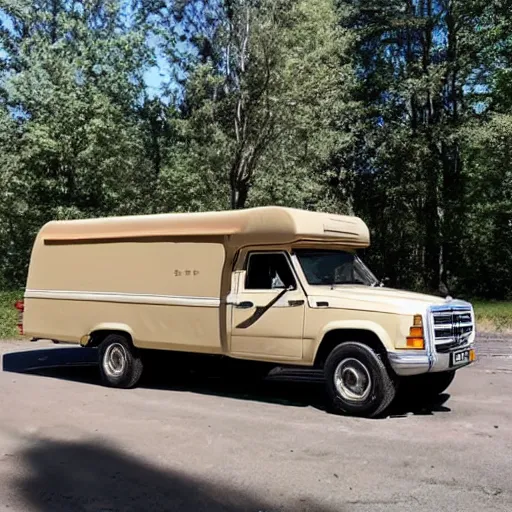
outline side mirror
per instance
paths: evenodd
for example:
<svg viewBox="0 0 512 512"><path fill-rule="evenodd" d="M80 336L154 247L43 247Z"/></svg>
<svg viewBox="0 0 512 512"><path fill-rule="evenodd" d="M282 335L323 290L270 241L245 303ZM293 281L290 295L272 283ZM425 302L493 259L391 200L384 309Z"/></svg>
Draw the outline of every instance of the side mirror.
<svg viewBox="0 0 512 512"><path fill-rule="evenodd" d="M283 293L295 290L296 288L295 286L291 285L287 286L279 287L273 287L272 290L279 290L281 294L282 293Z"/></svg>

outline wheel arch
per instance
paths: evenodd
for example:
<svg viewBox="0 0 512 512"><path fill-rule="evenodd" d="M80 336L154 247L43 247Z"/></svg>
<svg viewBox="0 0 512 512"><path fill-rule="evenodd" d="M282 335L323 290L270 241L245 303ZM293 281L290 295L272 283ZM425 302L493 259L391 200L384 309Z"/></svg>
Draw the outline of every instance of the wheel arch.
<svg viewBox="0 0 512 512"><path fill-rule="evenodd" d="M314 367L322 368L328 356L333 349L341 343L353 341L362 343L368 346L378 354L388 366L387 352L391 342L388 335L380 326L362 325L353 326L333 325L322 333L322 336L316 350L314 358Z"/></svg>
<svg viewBox="0 0 512 512"><path fill-rule="evenodd" d="M121 334L127 337L128 341L135 347L135 338L132 330L128 325L120 323L103 323L94 327L89 333L89 334L81 338L80 344L85 347L96 347L110 334Z"/></svg>

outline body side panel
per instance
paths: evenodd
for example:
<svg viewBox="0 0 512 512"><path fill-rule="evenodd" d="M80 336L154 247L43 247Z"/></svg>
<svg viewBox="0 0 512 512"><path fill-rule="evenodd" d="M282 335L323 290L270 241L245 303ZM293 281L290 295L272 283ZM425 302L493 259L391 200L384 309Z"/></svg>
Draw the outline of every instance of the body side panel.
<svg viewBox="0 0 512 512"><path fill-rule="evenodd" d="M225 342L222 338L225 310L221 305L226 259L226 254L222 240L205 240L201 238L184 242L174 242L170 240L67 244L46 244L39 238L34 246L27 285L24 324L26 335L35 337L77 342L84 336L107 325L123 325L133 337L135 345L146 348L179 349L189 346L191 351L222 352Z"/></svg>

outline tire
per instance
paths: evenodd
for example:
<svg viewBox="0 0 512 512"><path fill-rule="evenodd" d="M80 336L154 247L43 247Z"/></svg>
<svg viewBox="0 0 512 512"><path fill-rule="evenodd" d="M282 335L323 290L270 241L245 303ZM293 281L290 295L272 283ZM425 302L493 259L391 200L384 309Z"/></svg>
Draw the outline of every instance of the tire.
<svg viewBox="0 0 512 512"><path fill-rule="evenodd" d="M403 384L404 391L409 395L413 395L418 396L424 399L431 399L435 398L444 392L450 385L454 379L455 375L455 370L450 371L440 372L419 375L405 378Z"/></svg>
<svg viewBox="0 0 512 512"><path fill-rule="evenodd" d="M345 342L333 349L326 361L324 368L327 391L332 412L339 414L346 414L365 417L374 417L386 410L396 396L396 382L392 379L380 357L369 347L363 343L353 342Z"/></svg>
<svg viewBox="0 0 512 512"><path fill-rule="evenodd" d="M99 346L99 364L101 377L103 384L109 387L124 388L131 388L135 386L140 379L143 369L143 364L140 355L127 336L122 334L113 333L107 336Z"/></svg>

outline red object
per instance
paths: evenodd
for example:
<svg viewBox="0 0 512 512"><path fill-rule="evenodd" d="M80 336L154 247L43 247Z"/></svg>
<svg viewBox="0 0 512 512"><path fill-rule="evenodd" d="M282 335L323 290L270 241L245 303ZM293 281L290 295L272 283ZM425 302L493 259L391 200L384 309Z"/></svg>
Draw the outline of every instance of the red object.
<svg viewBox="0 0 512 512"><path fill-rule="evenodd" d="M18 320L17 327L20 335L23 335L23 318L24 306L24 302L23 300L20 300L16 301L14 306L18 311Z"/></svg>

